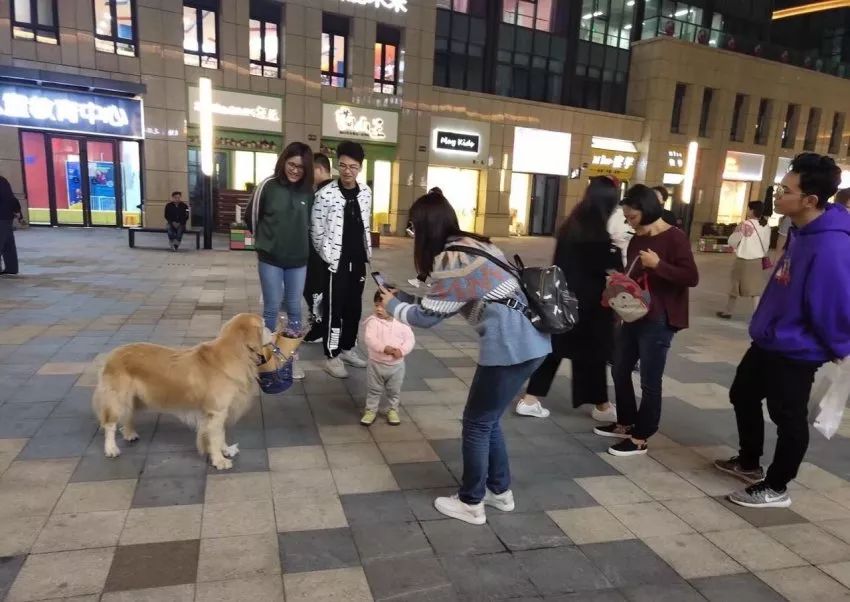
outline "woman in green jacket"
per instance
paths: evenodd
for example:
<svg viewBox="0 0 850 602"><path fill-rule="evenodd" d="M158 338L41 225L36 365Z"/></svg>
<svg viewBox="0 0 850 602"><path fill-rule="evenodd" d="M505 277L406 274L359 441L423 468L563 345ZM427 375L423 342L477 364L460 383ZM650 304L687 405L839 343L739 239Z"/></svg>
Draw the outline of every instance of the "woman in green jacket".
<svg viewBox="0 0 850 602"><path fill-rule="evenodd" d="M301 302L305 281L309 250L310 219L313 202L313 150L305 143L295 142L288 145L279 157L272 176L262 181L255 189L246 212L249 227L254 234L259 276L263 299L263 316L265 324L272 331L276 330L281 303L287 314L281 316L289 333L300 335L302 328Z"/></svg>

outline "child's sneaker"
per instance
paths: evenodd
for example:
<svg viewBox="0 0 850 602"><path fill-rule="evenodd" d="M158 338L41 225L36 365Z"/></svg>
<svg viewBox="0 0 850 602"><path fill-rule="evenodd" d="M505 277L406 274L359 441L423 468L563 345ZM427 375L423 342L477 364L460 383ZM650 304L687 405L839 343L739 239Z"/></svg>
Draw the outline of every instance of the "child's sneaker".
<svg viewBox="0 0 850 602"><path fill-rule="evenodd" d="M388 424L395 426L400 425L401 421L398 411L394 409L388 409L386 416Z"/></svg>
<svg viewBox="0 0 850 602"><path fill-rule="evenodd" d="M377 416L377 412L373 410L366 410L363 415L360 421L361 425L367 426L371 426L374 422Z"/></svg>

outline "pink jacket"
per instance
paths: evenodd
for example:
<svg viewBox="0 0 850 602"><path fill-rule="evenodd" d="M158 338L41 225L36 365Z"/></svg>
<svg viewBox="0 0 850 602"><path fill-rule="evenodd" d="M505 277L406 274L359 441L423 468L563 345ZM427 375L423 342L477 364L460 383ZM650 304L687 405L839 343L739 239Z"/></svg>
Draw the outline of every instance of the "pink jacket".
<svg viewBox="0 0 850 602"><path fill-rule="evenodd" d="M408 355L413 348L415 343L414 333L409 326L396 319L385 320L373 315L364 320L364 338L368 351L370 360L376 362L387 365L394 365L403 362L383 352L386 346L396 347L401 350L404 356Z"/></svg>

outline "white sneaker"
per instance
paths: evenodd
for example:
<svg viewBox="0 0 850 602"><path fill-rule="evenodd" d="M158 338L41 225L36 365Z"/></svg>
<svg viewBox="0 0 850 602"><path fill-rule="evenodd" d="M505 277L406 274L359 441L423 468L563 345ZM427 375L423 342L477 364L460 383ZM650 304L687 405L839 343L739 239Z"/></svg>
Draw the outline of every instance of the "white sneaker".
<svg viewBox="0 0 850 602"><path fill-rule="evenodd" d="M460 501L458 495L453 495L449 497L439 497L435 499L434 504L435 508L441 513L447 516L475 525L483 525L486 521L486 516L483 502L472 505Z"/></svg>
<svg viewBox="0 0 850 602"><path fill-rule="evenodd" d="M515 508L515 503L513 495L510 489L498 495L489 490L489 488L487 488L482 502L487 506L489 506L505 512L512 512Z"/></svg>
<svg viewBox="0 0 850 602"><path fill-rule="evenodd" d="M593 407L591 414L592 418L598 422L609 423L614 422L615 424L617 420L616 407L613 405L609 405L609 408L603 411L598 410L596 407Z"/></svg>
<svg viewBox="0 0 850 602"><path fill-rule="evenodd" d="M328 359L325 364L324 368L327 373L333 377L342 379L347 378L349 375L341 358L336 356L336 358Z"/></svg>
<svg viewBox="0 0 850 602"><path fill-rule="evenodd" d="M367 361L354 349L350 350L344 351L339 356L343 362L357 368L367 368Z"/></svg>
<svg viewBox="0 0 850 602"><path fill-rule="evenodd" d="M292 376L293 380L303 380L306 375L304 370L300 363L297 353L293 358L292 369Z"/></svg>
<svg viewBox="0 0 850 602"><path fill-rule="evenodd" d="M530 405L524 402L525 397L517 403L515 410L516 414L523 416L543 418L549 417L550 411L542 406L539 400Z"/></svg>

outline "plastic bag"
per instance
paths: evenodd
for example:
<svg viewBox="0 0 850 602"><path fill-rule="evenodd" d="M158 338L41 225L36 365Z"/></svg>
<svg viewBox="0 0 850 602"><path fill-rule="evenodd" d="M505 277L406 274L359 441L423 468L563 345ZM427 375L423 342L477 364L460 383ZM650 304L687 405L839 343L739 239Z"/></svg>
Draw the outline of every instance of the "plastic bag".
<svg viewBox="0 0 850 602"><path fill-rule="evenodd" d="M850 395L850 358L846 358L840 362L832 365L825 375L831 382L819 405L820 410L813 426L829 440L839 429L846 404Z"/></svg>

